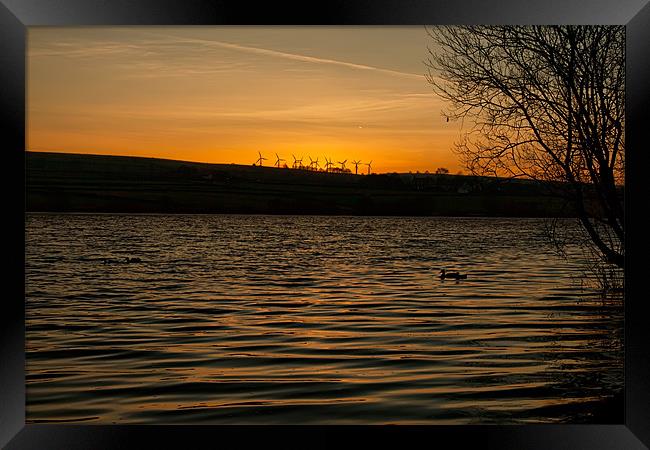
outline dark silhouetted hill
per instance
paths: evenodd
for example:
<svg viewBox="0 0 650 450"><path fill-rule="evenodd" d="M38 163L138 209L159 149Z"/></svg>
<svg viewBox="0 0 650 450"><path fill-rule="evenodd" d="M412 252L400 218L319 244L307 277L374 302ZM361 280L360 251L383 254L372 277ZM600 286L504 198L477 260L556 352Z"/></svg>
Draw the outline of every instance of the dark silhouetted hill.
<svg viewBox="0 0 650 450"><path fill-rule="evenodd" d="M26 152L27 211L38 212L185 213L223 213L363 215L471 216L558 217L573 215L566 202L556 195L563 187L533 181L443 174L381 174L361 175L319 172L269 167L197 163L149 158L33 152Z"/></svg>

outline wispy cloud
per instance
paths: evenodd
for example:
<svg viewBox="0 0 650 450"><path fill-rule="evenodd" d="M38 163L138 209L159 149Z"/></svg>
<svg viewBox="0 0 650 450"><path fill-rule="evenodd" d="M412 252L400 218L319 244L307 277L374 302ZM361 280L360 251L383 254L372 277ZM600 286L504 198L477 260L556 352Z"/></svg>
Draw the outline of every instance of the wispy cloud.
<svg viewBox="0 0 650 450"><path fill-rule="evenodd" d="M90 41L80 42L74 41L72 42L57 42L39 43L39 46L30 45L29 52L29 57L45 57L49 56L79 58L102 57L131 54L135 52L141 56L145 55L149 53L143 45L139 44L129 44L118 42L97 42Z"/></svg>
<svg viewBox="0 0 650 450"><path fill-rule="evenodd" d="M359 121L405 121L407 117L411 119L421 116L428 120L428 112L438 107L438 100L430 95L423 97L411 97L411 94L393 94L380 97L356 98L352 101L348 99L336 99L313 101L290 105L264 105L248 108L244 105L235 105L205 104L177 105L173 108L162 108L158 105L135 105L128 109L119 104L107 104L95 107L92 112L83 112L77 120L90 115L94 116L144 120L197 121L216 122L221 123L225 120L247 123L260 123L260 121L302 121L306 123L326 123L342 121L355 124ZM30 108L31 113L40 115L49 114L58 117L70 117L71 112L60 106L46 109Z"/></svg>
<svg viewBox="0 0 650 450"><path fill-rule="evenodd" d="M61 42L39 42L29 46L28 56L36 60L48 57L83 60L90 64L109 64L110 68L120 69L120 78L151 79L166 77L211 76L217 74L229 74L249 70L253 67L249 62L239 61L234 58L206 58L205 51L200 51L189 49L187 44L162 41L161 39L133 40L128 43L111 40L72 40Z"/></svg>
<svg viewBox="0 0 650 450"><path fill-rule="evenodd" d="M369 65L334 59L281 51L271 49L216 40L195 38L145 31L139 31L139 35L144 35L155 39L137 40L132 40L128 43L116 41L75 41L42 43L38 46L30 46L29 57L65 57L86 59L99 57L100 58L116 56L131 56L136 60L144 58L150 60L150 57L162 57L161 65L175 65L173 61L169 59L168 51L173 49L176 59L183 60L199 56L196 52L187 48L187 44L200 45L204 47L225 49L239 52L313 64L338 66L356 70L367 71L416 80L424 80L424 73L418 74Z"/></svg>

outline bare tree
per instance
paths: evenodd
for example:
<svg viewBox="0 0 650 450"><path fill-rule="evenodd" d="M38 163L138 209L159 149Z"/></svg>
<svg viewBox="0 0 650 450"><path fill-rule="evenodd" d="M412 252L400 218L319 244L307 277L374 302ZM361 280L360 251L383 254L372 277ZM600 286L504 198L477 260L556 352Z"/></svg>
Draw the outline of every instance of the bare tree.
<svg viewBox="0 0 650 450"><path fill-rule="evenodd" d="M578 216L583 231L602 262L622 269L624 264L624 216L622 194L624 180L625 28L619 26L446 26L427 29L434 45L429 47L428 80L437 94L449 101L450 110L442 112L450 120L463 120L463 131L455 149L473 174L529 178L562 183Z"/></svg>

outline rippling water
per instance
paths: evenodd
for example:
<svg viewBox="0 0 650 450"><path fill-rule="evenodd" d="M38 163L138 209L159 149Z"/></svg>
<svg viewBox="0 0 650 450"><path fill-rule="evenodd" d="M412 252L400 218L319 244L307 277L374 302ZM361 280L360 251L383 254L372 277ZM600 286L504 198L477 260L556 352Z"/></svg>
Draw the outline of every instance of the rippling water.
<svg viewBox="0 0 650 450"><path fill-rule="evenodd" d="M27 422L138 423L380 423L445 424L549 422L589 422L592 405L623 388L622 301L606 300L580 287L582 270L577 256L571 264L557 256L544 238L541 219L498 219L256 216L60 215L31 214L26 217ZM468 280L441 281L436 276L440 267L466 272ZM141 257L141 263L103 263L105 257L120 261L127 257Z"/></svg>

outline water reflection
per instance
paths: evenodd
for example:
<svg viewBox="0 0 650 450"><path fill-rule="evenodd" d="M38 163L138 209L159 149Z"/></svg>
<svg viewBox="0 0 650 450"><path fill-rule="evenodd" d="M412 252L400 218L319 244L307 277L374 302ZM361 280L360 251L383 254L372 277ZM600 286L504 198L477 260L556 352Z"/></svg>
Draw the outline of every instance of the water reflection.
<svg viewBox="0 0 650 450"><path fill-rule="evenodd" d="M27 359L27 421L83 421L90 423L513 423L593 420L594 405L622 388L622 299L603 300L592 292L580 290L581 267L577 250L571 263L558 258L543 237L543 222L532 219L481 219L226 216L28 215L26 225ZM438 273L442 266L468 274L467 280L439 280ZM142 261L126 264L103 264L105 258L135 258Z"/></svg>

